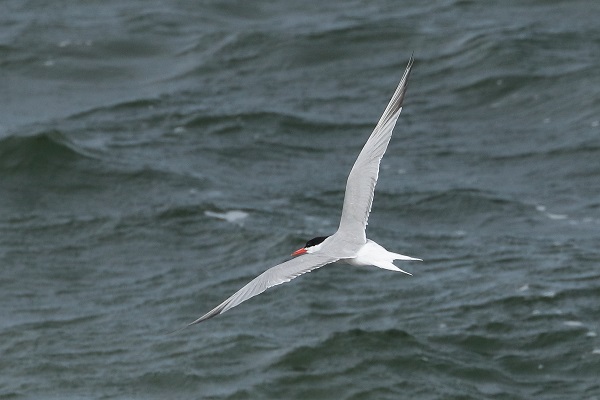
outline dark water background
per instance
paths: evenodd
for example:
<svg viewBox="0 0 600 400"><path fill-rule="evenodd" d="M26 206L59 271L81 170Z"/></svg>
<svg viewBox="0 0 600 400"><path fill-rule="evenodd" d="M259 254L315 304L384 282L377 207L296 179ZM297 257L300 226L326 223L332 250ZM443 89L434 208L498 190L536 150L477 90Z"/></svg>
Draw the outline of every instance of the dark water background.
<svg viewBox="0 0 600 400"><path fill-rule="evenodd" d="M600 399L600 22L600 2L596 1L361 1L312 3L296 1L6 1L0 5L0 399L149 399L182 398L239 399ZM389 249L425 259L423 263L402 264L414 277L374 269L330 266L272 290L219 317L175 335L163 334L203 314L263 270L281 261L310 237L332 233L337 225L348 171L388 100L412 52L416 58L405 107L382 165L368 235Z"/></svg>

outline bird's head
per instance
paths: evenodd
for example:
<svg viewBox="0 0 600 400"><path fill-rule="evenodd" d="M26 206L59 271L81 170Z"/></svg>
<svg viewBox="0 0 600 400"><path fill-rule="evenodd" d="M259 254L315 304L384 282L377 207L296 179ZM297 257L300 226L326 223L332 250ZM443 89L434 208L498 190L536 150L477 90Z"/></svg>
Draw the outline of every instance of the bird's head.
<svg viewBox="0 0 600 400"><path fill-rule="evenodd" d="M313 253L321 248L324 240L328 238L328 236L319 236L321 237L316 237L308 241L305 245L305 246L295 251L290 255L295 256L296 256L309 253Z"/></svg>

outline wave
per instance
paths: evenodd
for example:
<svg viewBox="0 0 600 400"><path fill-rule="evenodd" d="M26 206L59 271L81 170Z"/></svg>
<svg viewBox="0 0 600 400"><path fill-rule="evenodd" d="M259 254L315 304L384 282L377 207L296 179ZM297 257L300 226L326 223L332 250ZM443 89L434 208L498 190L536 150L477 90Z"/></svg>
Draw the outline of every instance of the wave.
<svg viewBox="0 0 600 400"><path fill-rule="evenodd" d="M410 220L412 218L421 219L431 220L437 223L447 223L453 226L463 226L484 225L494 222L504 223L505 218L536 217L535 205L513 198L508 198L495 192L470 188L451 188L401 194L392 194L382 191L378 192L376 206L378 210L387 210L396 214L403 215Z"/></svg>
<svg viewBox="0 0 600 400"><path fill-rule="evenodd" d="M237 130L252 124L256 124L264 128L266 123L270 121L277 124L280 129L284 131L291 128L304 130L318 134L322 134L323 129L345 129L351 127L356 127L357 123L343 122L337 119L326 119L324 115L315 115L291 114L287 111L265 110L267 111L248 111L229 114L209 115L194 115L185 122L185 128L193 128L204 127L207 125L223 123L228 124L231 129L223 129L216 132L226 133L234 128Z"/></svg>
<svg viewBox="0 0 600 400"><path fill-rule="evenodd" d="M89 153L79 147L72 142L61 132L57 130L46 131L30 136L10 136L0 140L0 172L10 173L28 171L46 171L64 168L69 164L78 160L92 157Z"/></svg>
<svg viewBox="0 0 600 400"><path fill-rule="evenodd" d="M295 370L312 370L316 367L315 363L321 363L324 359L349 357L355 359L355 363L340 363L342 368L350 369L357 364L365 361L361 354L361 348L370 349L378 348L384 358L393 358L394 353L399 354L409 349L415 349L424 347L418 339L405 331L396 329L389 329L381 331L368 331L360 329L351 329L351 330L333 333L330 337L312 344L295 347L280 357L274 365L279 369L291 368Z"/></svg>

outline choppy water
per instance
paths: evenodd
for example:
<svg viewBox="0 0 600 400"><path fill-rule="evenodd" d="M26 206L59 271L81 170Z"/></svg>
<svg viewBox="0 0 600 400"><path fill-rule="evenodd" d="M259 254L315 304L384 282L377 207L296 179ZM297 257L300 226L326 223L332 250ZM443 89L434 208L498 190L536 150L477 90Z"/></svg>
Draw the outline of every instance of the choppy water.
<svg viewBox="0 0 600 400"><path fill-rule="evenodd" d="M0 399L50 398L365 399L600 399L600 387L600 90L598 2L594 0L507 2L433 1L386 1L307 4L303 2L185 1L28 2L9 0L0 4ZM347 173L389 98L412 52L416 58L403 113L383 162L368 235L391 250L426 259L423 263L402 264L414 277L374 269L330 266L274 289L213 320L174 335L164 334L203 314L263 270L279 262L310 237L332 233L337 225Z"/></svg>

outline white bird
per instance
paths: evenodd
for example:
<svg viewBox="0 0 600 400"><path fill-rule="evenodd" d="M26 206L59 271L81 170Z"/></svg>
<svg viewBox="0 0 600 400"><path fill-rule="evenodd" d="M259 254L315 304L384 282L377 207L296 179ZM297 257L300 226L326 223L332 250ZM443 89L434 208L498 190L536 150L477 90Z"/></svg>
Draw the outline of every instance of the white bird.
<svg viewBox="0 0 600 400"><path fill-rule="evenodd" d="M340 223L338 229L333 235L317 237L308 241L304 247L291 254L296 257L271 268L259 275L212 310L187 325L191 326L223 313L273 286L284 283L313 270L338 261L358 266L373 266L412 275L392 264L394 260L423 260L387 251L377 243L366 238L366 227L373 200L375 186L377 182L380 162L386 150L400 112L407 87L407 82L414 60L411 56L400 82L384 112L356 160L347 180L345 195Z"/></svg>

